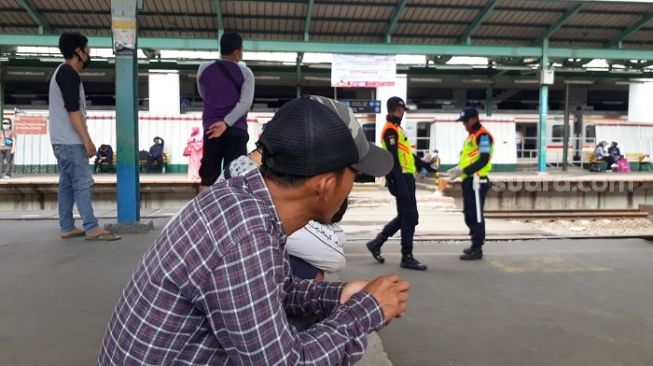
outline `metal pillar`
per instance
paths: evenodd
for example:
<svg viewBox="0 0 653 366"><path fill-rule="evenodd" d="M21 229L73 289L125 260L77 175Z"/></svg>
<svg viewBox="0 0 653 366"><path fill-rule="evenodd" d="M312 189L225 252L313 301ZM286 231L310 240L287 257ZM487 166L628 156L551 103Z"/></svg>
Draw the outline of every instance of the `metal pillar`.
<svg viewBox="0 0 653 366"><path fill-rule="evenodd" d="M485 108L487 117L491 117L492 116L493 108L493 89L491 85L488 85L486 89L486 104Z"/></svg>
<svg viewBox="0 0 653 366"><path fill-rule="evenodd" d="M301 66L303 58L304 53L299 53L297 54L296 65L296 96L297 98L301 97L302 93L301 83L302 77Z"/></svg>
<svg viewBox="0 0 653 366"><path fill-rule="evenodd" d="M548 103L548 85L542 83L540 84L539 117L539 127L538 131L539 135L538 144L538 171L542 173L546 172L546 165L547 127ZM548 39L544 39L542 47L541 69L544 70L549 67L548 46Z"/></svg>
<svg viewBox="0 0 653 366"><path fill-rule="evenodd" d="M4 102L4 81L2 77L2 63L0 60L0 120L1 122L4 118L4 112L3 108Z"/></svg>
<svg viewBox="0 0 653 366"><path fill-rule="evenodd" d="M140 220L140 201L138 149L138 126L137 65L136 54L116 54L116 110L117 166L117 195L118 223L132 223Z"/></svg>
<svg viewBox="0 0 653 366"><path fill-rule="evenodd" d="M562 171L566 172L568 169L568 151L570 135L569 116L570 118L570 87L569 83L566 83L565 96L565 104L563 130L563 152Z"/></svg>
<svg viewBox="0 0 653 366"><path fill-rule="evenodd" d="M117 149L117 198L118 224L136 224L140 219L140 201L138 149L138 84L136 14L137 0L111 0L114 37L114 50L116 54L115 70L116 74L116 127Z"/></svg>

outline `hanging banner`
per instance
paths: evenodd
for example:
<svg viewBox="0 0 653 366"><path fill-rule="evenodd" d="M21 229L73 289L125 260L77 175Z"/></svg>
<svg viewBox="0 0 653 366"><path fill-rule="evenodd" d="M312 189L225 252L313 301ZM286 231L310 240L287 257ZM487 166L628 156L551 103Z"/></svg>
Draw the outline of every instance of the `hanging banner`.
<svg viewBox="0 0 653 366"><path fill-rule="evenodd" d="M43 135L47 134L47 120L45 116L39 116L17 115L14 120L13 127L14 131L18 134L27 135Z"/></svg>
<svg viewBox="0 0 653 366"><path fill-rule="evenodd" d="M364 55L334 54L331 69L331 87L355 87L370 88L394 86L396 75L396 55Z"/></svg>

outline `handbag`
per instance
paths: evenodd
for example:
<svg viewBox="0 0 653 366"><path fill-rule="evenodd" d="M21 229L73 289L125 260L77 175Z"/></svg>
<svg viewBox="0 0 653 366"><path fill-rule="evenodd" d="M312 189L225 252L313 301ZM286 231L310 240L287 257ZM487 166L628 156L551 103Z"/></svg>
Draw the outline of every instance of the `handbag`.
<svg viewBox="0 0 653 366"><path fill-rule="evenodd" d="M3 131L3 144L8 147L12 147L13 145L13 139L9 137L6 136L5 131Z"/></svg>
<svg viewBox="0 0 653 366"><path fill-rule="evenodd" d="M186 146L183 151L183 156L185 157L189 157L191 155L191 151L190 146Z"/></svg>

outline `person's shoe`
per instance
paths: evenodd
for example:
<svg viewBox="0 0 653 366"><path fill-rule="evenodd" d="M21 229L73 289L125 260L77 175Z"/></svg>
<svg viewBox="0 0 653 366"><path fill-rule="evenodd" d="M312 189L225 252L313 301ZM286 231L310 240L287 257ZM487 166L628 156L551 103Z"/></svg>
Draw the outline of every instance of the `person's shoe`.
<svg viewBox="0 0 653 366"><path fill-rule="evenodd" d="M427 266L421 263L417 260L411 255L403 255L400 263L400 267L407 269L423 271L427 269Z"/></svg>
<svg viewBox="0 0 653 366"><path fill-rule="evenodd" d="M459 259L464 261L481 260L483 257L483 253L481 249L477 249L475 250L471 248L468 248L463 251L465 253L459 257ZM469 249L469 251L466 250Z"/></svg>
<svg viewBox="0 0 653 366"><path fill-rule="evenodd" d="M367 243L366 245L368 249L376 261L380 263L384 263L385 261L384 257L381 254L381 246L383 243L377 236L377 238Z"/></svg>

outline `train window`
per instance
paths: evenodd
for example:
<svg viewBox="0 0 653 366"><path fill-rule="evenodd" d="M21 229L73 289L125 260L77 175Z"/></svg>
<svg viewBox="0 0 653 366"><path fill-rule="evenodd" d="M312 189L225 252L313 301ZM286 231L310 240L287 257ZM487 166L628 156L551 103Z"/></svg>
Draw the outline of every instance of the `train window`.
<svg viewBox="0 0 653 366"><path fill-rule="evenodd" d="M562 125L555 125L553 126L552 127L552 141L550 142L561 142L563 138L564 130L564 126Z"/></svg>
<svg viewBox="0 0 653 366"><path fill-rule="evenodd" d="M585 143L595 143L596 141L596 129L595 125L586 125L585 132Z"/></svg>
<svg viewBox="0 0 653 366"><path fill-rule="evenodd" d="M430 122L418 122L417 125L417 137L429 137L430 135L430 126L431 126Z"/></svg>

